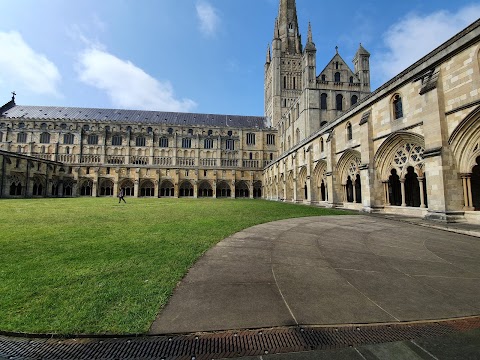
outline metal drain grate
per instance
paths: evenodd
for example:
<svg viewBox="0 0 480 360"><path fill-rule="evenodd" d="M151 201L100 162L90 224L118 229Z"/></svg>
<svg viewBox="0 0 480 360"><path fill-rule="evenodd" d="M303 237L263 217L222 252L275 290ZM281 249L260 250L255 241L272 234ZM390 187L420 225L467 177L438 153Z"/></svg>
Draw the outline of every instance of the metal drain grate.
<svg viewBox="0 0 480 360"><path fill-rule="evenodd" d="M15 338L0 336L0 357L8 359L63 359L130 359L201 360L225 358L326 349L335 349L368 344L410 340L422 337L437 337L480 328L480 316L462 319L433 322L330 327L280 328L273 329L174 336L158 336L114 339L110 338L72 339L37 339Z"/></svg>

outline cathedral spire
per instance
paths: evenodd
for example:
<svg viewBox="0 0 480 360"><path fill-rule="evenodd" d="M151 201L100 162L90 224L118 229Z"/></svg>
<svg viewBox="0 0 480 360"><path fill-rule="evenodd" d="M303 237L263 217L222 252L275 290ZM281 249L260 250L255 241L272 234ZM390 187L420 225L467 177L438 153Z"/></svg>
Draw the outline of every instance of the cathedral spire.
<svg viewBox="0 0 480 360"><path fill-rule="evenodd" d="M313 43L313 38L312 33L311 24L309 21L308 28L308 37L307 42L309 43Z"/></svg>
<svg viewBox="0 0 480 360"><path fill-rule="evenodd" d="M307 42L305 48L305 50L312 51L316 51L316 48L314 42L313 44L313 39L311 25L309 21L308 28L308 33Z"/></svg>
<svg viewBox="0 0 480 360"><path fill-rule="evenodd" d="M296 8L296 4L295 0L280 0L279 12L278 17L278 26L280 37L282 41L282 51L287 52L293 54L301 52L301 42L300 33L298 25L297 13Z"/></svg>

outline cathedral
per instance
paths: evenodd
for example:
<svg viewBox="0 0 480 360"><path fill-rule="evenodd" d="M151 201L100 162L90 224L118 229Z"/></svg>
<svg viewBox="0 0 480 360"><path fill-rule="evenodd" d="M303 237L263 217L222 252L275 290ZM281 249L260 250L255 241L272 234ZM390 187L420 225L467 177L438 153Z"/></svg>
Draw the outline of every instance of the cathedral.
<svg viewBox="0 0 480 360"><path fill-rule="evenodd" d="M14 97L0 108L0 198L46 197L115 196L121 188L128 197L205 197L258 198L372 212L399 214L443 221L480 222L480 188L480 20L475 22L374 91L370 90L370 53L360 44L354 57L352 69L337 51L327 65L317 70L315 45L310 24L305 45L300 34L295 0L280 0L278 15L273 24L273 37L266 53L264 81L264 117L107 109L54 107L17 105Z"/></svg>

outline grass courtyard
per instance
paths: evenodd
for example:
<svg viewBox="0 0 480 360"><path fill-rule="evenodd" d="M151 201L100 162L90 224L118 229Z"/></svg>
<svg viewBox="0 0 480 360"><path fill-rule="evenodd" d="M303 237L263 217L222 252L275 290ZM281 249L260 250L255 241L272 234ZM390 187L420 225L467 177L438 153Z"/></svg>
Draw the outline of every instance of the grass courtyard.
<svg viewBox="0 0 480 360"><path fill-rule="evenodd" d="M164 306L175 287L193 263L207 250L223 238L253 225L286 218L312 216L347 214L341 211L259 200L181 199L127 199L127 204L119 204L116 198L78 198L64 199L0 200L0 331L69 334L127 334L147 332L159 309Z"/></svg>

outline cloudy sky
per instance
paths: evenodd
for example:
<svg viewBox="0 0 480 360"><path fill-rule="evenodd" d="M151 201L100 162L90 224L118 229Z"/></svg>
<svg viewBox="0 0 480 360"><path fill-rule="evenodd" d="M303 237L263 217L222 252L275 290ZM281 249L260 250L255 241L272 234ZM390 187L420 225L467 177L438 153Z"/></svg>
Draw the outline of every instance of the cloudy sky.
<svg viewBox="0 0 480 360"><path fill-rule="evenodd" d="M0 0L0 104L9 101L12 90L17 92L17 104L139 109L249 115L263 115L263 74L267 45L272 41L274 20L278 11L278 0L19 0L12 1ZM321 71L334 54L336 45L344 59L350 63L360 42L371 54L372 89L376 88L480 17L480 2L465 0L408 0L400 1L364 0L360 9L358 1L346 0L341 2L320 0L297 0L300 29L305 42L308 22L312 23L313 37L317 47L317 71Z"/></svg>

